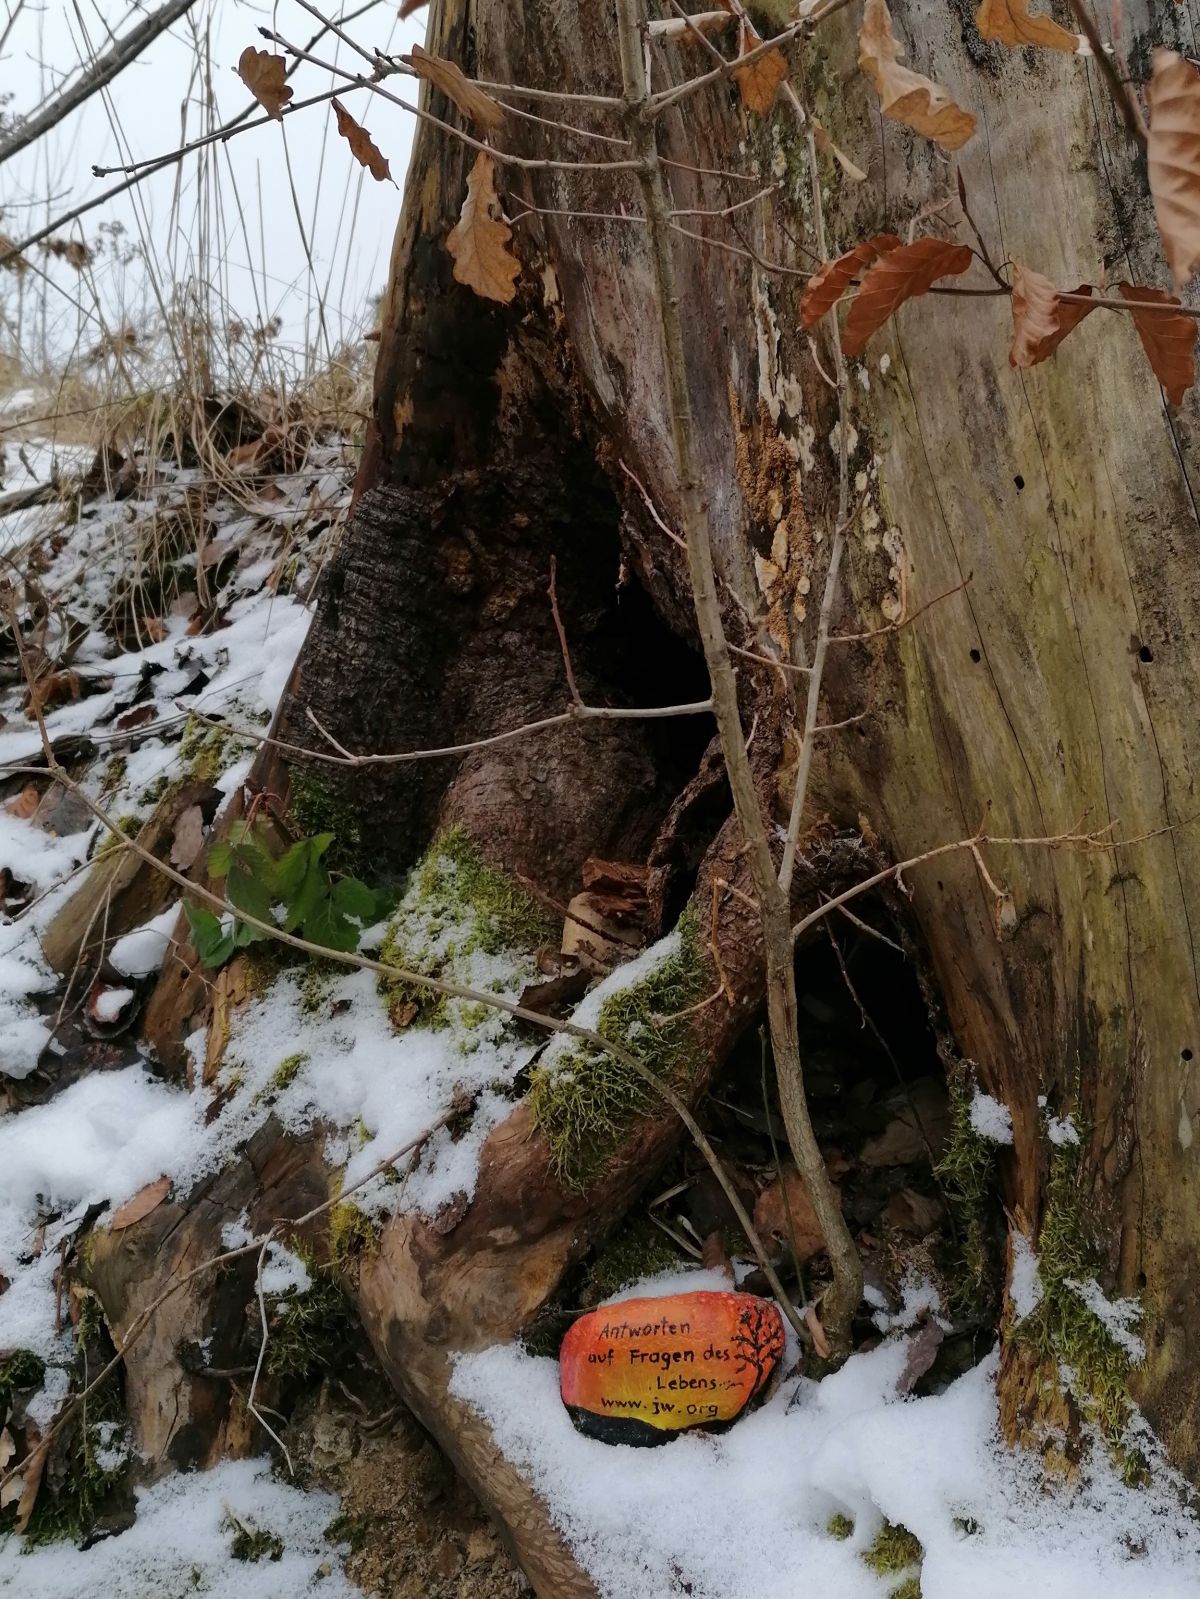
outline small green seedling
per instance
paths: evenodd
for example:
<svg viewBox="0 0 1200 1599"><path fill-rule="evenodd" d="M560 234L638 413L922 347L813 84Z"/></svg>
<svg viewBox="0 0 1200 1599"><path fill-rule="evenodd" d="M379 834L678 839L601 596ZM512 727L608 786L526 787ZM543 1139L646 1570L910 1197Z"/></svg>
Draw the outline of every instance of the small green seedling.
<svg viewBox="0 0 1200 1599"><path fill-rule="evenodd" d="M249 823L237 826L227 842L216 844L208 855L209 877L225 879L225 896L236 911L288 933L297 933L323 948L345 952L356 950L362 928L381 920L391 908L391 896L374 891L355 877L331 875L323 860L334 840L331 832L297 840L275 859ZM224 964L236 950L271 937L265 930L235 916L228 927L211 909L184 903L193 941L202 964L213 969Z"/></svg>

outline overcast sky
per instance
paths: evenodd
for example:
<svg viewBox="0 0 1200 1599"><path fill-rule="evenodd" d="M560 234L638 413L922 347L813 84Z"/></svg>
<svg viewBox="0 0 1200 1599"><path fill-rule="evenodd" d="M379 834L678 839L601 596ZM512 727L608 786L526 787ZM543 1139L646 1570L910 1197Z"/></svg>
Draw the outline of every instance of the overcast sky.
<svg viewBox="0 0 1200 1599"><path fill-rule="evenodd" d="M193 155L75 223L74 231L91 242L101 222L121 221L128 230L127 242L149 251L161 283L201 272L238 315L252 321L260 312L282 316L284 338L296 342L318 336L311 314L313 280L328 294L331 336L366 318L370 297L382 289L401 196L392 184L378 183L354 163L327 106L319 105L216 146L206 189L200 181L200 155ZM209 127L204 78L197 74L198 42L208 50L217 123L240 113L251 97L232 69L247 44L269 48L256 31L263 24L303 47L321 25L297 1L197 0L190 12L116 79L107 95L95 97L31 149L0 167L0 232L17 239L119 180L92 177L91 164L115 165L159 155L180 145L184 118L189 139ZM31 111L115 36L125 34L158 0L26 0L0 58L0 93L10 114ZM96 264L95 287L110 325L136 320L153 308L153 287L138 262L119 264L110 247ZM370 130L402 185L411 143L412 118L368 91L349 87L341 99ZM359 44L398 52L424 36L425 12L398 23L394 0L381 0L346 27ZM81 310L60 294L50 317L50 340L70 343L81 320ZM334 86L329 71L304 63L291 80L297 100ZM313 52L326 61L357 69L362 64L346 44L329 34ZM94 305L94 291L57 266L53 276L87 310ZM341 0L338 11L318 0L326 15L353 15L364 0ZM177 225L171 228L173 194L180 169L182 186ZM0 32L19 1L0 0ZM311 247L314 268L307 267L298 210ZM205 217L210 246L203 259L197 255Z"/></svg>

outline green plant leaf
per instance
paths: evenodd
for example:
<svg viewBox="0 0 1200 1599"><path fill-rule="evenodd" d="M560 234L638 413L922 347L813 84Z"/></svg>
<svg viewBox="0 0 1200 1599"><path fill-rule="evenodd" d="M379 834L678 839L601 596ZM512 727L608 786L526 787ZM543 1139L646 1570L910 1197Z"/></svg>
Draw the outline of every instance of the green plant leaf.
<svg viewBox="0 0 1200 1599"><path fill-rule="evenodd" d="M207 867L210 878L222 878L228 873L232 860L232 850L229 842L220 842L213 845L207 856Z"/></svg>
<svg viewBox="0 0 1200 1599"><path fill-rule="evenodd" d="M343 952L352 952L357 948L360 932L358 925L347 918L330 896L326 896L316 906L303 924L304 935L310 941L323 947Z"/></svg>
<svg viewBox="0 0 1200 1599"><path fill-rule="evenodd" d="M331 897L335 908L342 914L357 921L365 927L376 919L378 895L357 878L343 876L333 887Z"/></svg>
<svg viewBox="0 0 1200 1599"><path fill-rule="evenodd" d="M212 911L185 901L184 908L189 924L193 941L202 964L211 968L219 967L230 957L236 946L234 933L225 931L220 920Z"/></svg>

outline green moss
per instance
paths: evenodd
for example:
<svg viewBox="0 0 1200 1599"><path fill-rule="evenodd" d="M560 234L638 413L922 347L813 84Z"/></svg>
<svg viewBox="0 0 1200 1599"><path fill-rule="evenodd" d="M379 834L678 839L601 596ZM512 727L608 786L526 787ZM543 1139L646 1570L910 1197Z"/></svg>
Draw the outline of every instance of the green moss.
<svg viewBox="0 0 1200 1599"><path fill-rule="evenodd" d="M144 787L138 797L138 803L142 805L153 806L159 803L172 788L176 786L177 780L174 783L167 773L162 773Z"/></svg>
<svg viewBox="0 0 1200 1599"><path fill-rule="evenodd" d="M248 747L225 726L209 726L190 717L180 744L180 757L187 764L189 777L199 782L214 783L224 772Z"/></svg>
<svg viewBox="0 0 1200 1599"><path fill-rule="evenodd" d="M290 800L291 815L299 836L310 837L325 833L333 834L334 842L326 857L327 864L334 870L354 875L359 874L365 863L365 853L360 820L352 805L326 781L309 773L298 773L293 779Z"/></svg>
<svg viewBox="0 0 1200 1599"><path fill-rule="evenodd" d="M366 1546L374 1530L383 1520L380 1516L368 1514L358 1515L342 1512L333 1518L324 1531L324 1538L333 1545L347 1545L351 1553L358 1553Z"/></svg>
<svg viewBox="0 0 1200 1599"><path fill-rule="evenodd" d="M284 1545L281 1537L267 1529L258 1527L251 1522L243 1522L228 1511L222 1527L231 1534L230 1553L234 1559L249 1563L257 1563L265 1558L275 1563L283 1557Z"/></svg>
<svg viewBox="0 0 1200 1599"><path fill-rule="evenodd" d="M359 1254L373 1252L377 1241L375 1228L368 1216L350 1201L341 1201L331 1210L329 1238L332 1261L338 1270L345 1270Z"/></svg>
<svg viewBox="0 0 1200 1599"><path fill-rule="evenodd" d="M461 828L453 828L439 837L412 873L381 949L383 962L428 976L469 981L473 956L527 956L554 931L544 910L512 879L487 865ZM443 1027L456 1023L468 1030L478 1027L495 1013L478 1002L461 1002L400 979L383 979L380 986L395 1024Z"/></svg>
<svg viewBox="0 0 1200 1599"><path fill-rule="evenodd" d="M126 814L116 819L115 825L116 831L108 830L97 847L95 856L97 860L106 856L121 846L122 838L136 838L143 824L141 818L132 814Z"/></svg>
<svg viewBox="0 0 1200 1599"><path fill-rule="evenodd" d="M306 962L300 990L299 1007L304 1014L313 1015L322 1012L331 986L339 976L345 975L346 967L339 963L317 957L311 957Z"/></svg>
<svg viewBox="0 0 1200 1599"><path fill-rule="evenodd" d="M301 1068L310 1058L306 1052L295 1052L284 1059L274 1071L270 1081L272 1089L279 1093L288 1086L295 1078Z"/></svg>
<svg viewBox="0 0 1200 1599"><path fill-rule="evenodd" d="M1043 1218L1038 1237L1038 1271L1044 1293L1037 1307L1014 1328L1013 1337L1069 1370L1071 1390L1086 1415L1118 1452L1130 1414L1129 1379L1134 1361L1073 1285L1097 1277L1102 1261L1089 1231L1080 1179L1081 1143L1062 1143L1053 1147ZM1120 1456L1136 1480L1144 1463L1136 1451Z"/></svg>
<svg viewBox="0 0 1200 1599"><path fill-rule="evenodd" d="M918 1539L906 1528L901 1525L885 1521L871 1546L860 1557L874 1571L882 1576L899 1575L920 1562L923 1556L923 1549Z"/></svg>
<svg viewBox="0 0 1200 1599"><path fill-rule="evenodd" d="M912 1576L890 1591L889 1599L922 1599L922 1592L920 1578L916 1576Z"/></svg>
<svg viewBox="0 0 1200 1599"><path fill-rule="evenodd" d="M535 1122L548 1140L555 1173L568 1185L583 1191L595 1179L636 1119L654 1103L654 1090L631 1068L589 1043L572 1041L547 1065L536 1068L532 1076L530 1102ZM683 1014L705 995L708 968L694 918L686 911L679 921L679 947L634 984L617 989L602 1003L595 1030L627 1049L662 1080L678 1087L688 1082L691 1034Z"/></svg>
<svg viewBox="0 0 1200 1599"><path fill-rule="evenodd" d="M0 1364L0 1426L4 1422L11 1408L15 1394L22 1391L39 1389L44 1381L45 1365L41 1358L31 1351L21 1349L7 1356Z"/></svg>
<svg viewBox="0 0 1200 1599"><path fill-rule="evenodd" d="M52 1481L43 1481L25 1532L27 1544L34 1546L69 1539L77 1541L89 1534L102 1513L124 1489L128 1471L128 1458L122 1453L115 1464L101 1464L101 1458L114 1433L125 1429L120 1383L115 1372L88 1396L87 1403L75 1412L56 1446L56 1468ZM78 1321L74 1331L76 1352L69 1371L71 1394L80 1393L113 1352L97 1297L87 1291L79 1304Z"/></svg>
<svg viewBox="0 0 1200 1599"><path fill-rule="evenodd" d="M951 1276L955 1310L965 1314L985 1306L995 1286L995 1266L987 1244L987 1220L995 1174L995 1145L975 1130L970 1119L975 1085L968 1069L961 1065L947 1072L950 1108L950 1132L936 1172L953 1216L957 1256Z"/></svg>
<svg viewBox="0 0 1200 1599"><path fill-rule="evenodd" d="M122 755L114 755L107 761L102 780L101 793L110 793L119 786L124 779L127 769L127 758Z"/></svg>
<svg viewBox="0 0 1200 1599"><path fill-rule="evenodd" d="M843 1513L837 1513L832 1516L827 1524L826 1530L829 1536L841 1541L847 1540L853 1535L855 1526L853 1520Z"/></svg>
<svg viewBox="0 0 1200 1599"><path fill-rule="evenodd" d="M266 1362L267 1370L277 1378L302 1381L319 1372L335 1369L345 1361L346 1352L353 1340L356 1323L348 1300L331 1270L318 1266L310 1254L302 1249L296 1249L310 1277L310 1286L302 1293L290 1292L273 1301L270 1319L270 1334Z"/></svg>
<svg viewBox="0 0 1200 1599"><path fill-rule="evenodd" d="M585 1309L597 1305L633 1282L680 1265L680 1255L665 1234L646 1217L628 1221L598 1252L585 1273L578 1303Z"/></svg>

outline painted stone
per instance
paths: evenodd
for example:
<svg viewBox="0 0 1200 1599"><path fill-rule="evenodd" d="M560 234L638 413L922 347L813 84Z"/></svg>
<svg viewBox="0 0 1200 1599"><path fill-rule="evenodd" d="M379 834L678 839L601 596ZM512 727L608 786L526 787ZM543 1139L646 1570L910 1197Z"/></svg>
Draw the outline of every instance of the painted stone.
<svg viewBox="0 0 1200 1599"><path fill-rule="evenodd" d="M574 1424L583 1433L609 1443L653 1445L689 1429L723 1430L764 1395L784 1350L784 1325L776 1305L755 1296L733 1292L700 1291L673 1296L637 1298L602 1307L577 1319L564 1337L560 1351L560 1394Z"/></svg>

